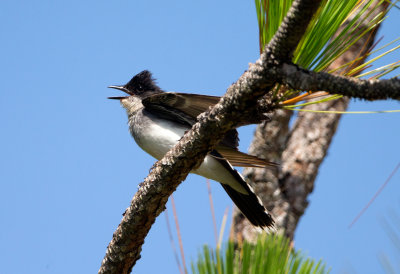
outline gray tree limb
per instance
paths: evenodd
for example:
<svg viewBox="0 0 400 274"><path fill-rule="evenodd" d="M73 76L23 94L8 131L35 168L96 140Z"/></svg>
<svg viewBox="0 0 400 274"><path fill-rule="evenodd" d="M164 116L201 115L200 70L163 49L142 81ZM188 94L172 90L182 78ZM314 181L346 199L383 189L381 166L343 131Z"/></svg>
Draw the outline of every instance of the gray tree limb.
<svg viewBox="0 0 400 274"><path fill-rule="evenodd" d="M281 82L288 84L291 88L295 87L302 90L315 91L327 90L332 94L339 94L350 97L368 100L391 99L400 100L400 78L395 78L380 80L375 79L367 80L359 79L352 77L348 77L322 72L315 72L303 69L293 64L284 64L280 74L282 78Z"/></svg>

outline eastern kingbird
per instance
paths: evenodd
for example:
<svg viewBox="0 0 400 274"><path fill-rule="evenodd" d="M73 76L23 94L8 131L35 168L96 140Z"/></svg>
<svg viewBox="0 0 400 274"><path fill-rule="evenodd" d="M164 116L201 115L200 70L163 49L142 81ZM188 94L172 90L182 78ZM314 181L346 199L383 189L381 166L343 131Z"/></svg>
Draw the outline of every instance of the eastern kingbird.
<svg viewBox="0 0 400 274"><path fill-rule="evenodd" d="M109 86L112 88L120 90L128 94L128 96L120 97L108 97L112 99L118 99L127 112L130 132L138 145L145 151L159 160L165 155L196 122L196 117L207 110L218 102L221 97L170 92L164 92L157 86L150 72L146 70L136 75L126 84L122 86ZM276 164L267 161L238 151L238 133L235 129L228 132L216 148L207 155L200 167L191 171L191 172L219 182L236 205L252 224L259 227L272 227L274 222L271 216L266 210L260 200L254 193L252 189L245 181L239 172L231 166L256 167L276 166Z"/></svg>

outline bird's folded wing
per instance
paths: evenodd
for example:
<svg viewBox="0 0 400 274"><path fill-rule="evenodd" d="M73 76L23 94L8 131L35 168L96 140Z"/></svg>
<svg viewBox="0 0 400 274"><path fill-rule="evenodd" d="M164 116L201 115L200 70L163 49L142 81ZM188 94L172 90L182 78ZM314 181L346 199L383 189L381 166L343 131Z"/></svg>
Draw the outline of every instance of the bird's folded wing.
<svg viewBox="0 0 400 274"><path fill-rule="evenodd" d="M225 159L229 161L230 164L234 166L247 167L256 167L260 168L269 167L276 167L280 166L276 163L270 162L266 160L241 152L233 148L231 148L223 146L217 146L216 149Z"/></svg>
<svg viewBox="0 0 400 274"><path fill-rule="evenodd" d="M161 116L165 119L185 124L185 125L192 126L197 120L198 115L208 110L212 106L218 103L220 97L204 95L169 92L162 92L164 93L153 94L144 98L142 102L146 109L154 114ZM223 145L234 148L238 147L239 141L237 130L234 129L227 132L227 133L221 141Z"/></svg>
<svg viewBox="0 0 400 274"><path fill-rule="evenodd" d="M190 94L170 92L165 92L150 96L142 100L145 107L150 107L153 105L159 105L163 106L167 108L171 108L176 109L190 116L195 119L198 115L208 110L209 107L215 105L220 99L220 97L203 95L194 94Z"/></svg>

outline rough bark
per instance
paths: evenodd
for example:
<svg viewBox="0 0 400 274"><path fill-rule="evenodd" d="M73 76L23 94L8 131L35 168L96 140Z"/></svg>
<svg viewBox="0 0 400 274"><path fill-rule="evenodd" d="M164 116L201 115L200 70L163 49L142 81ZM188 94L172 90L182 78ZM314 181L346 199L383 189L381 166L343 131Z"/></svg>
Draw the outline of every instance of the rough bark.
<svg viewBox="0 0 400 274"><path fill-rule="evenodd" d="M335 94L339 94L353 98L357 98L361 99L370 100L400 99L400 83L399 79L395 78L383 80L377 80L373 79L369 80L362 80L350 77L345 77L322 72L316 73L302 69L292 64L284 64L280 74L283 78L280 82L286 82L291 87L299 88L303 90L307 86L309 91L327 90L331 93ZM358 52L352 52L356 54Z"/></svg>
<svg viewBox="0 0 400 274"><path fill-rule="evenodd" d="M249 168L245 169L244 174L275 219L277 228L282 231L292 239L298 222L308 206L307 196L313 191L315 179L318 173L318 169L326 154L340 119L340 114L321 114L300 112L293 126L289 131L290 112L276 111L271 118L273 122L260 124L256 130L254 138L248 153L281 163L281 170L275 173L270 170ZM284 64L281 71L282 81L286 83L291 87L300 87L304 90L320 90L372 100L388 98L399 99L400 93L399 79L395 79L384 81L378 81L382 88L372 88L375 84L366 80L362 81L324 73L316 73L307 71L290 64ZM355 44L329 67L327 71L340 67L361 55L371 46L378 28L366 35ZM231 238L239 241L243 239L253 241L258 233L236 208L234 212L231 234ZM305 108L311 110L328 110L343 111L347 109L349 98L342 99L321 104L306 106ZM388 3L380 6L371 16L387 10ZM340 83L340 89L334 86ZM360 28L366 27L361 23ZM360 59L359 63L365 61Z"/></svg>

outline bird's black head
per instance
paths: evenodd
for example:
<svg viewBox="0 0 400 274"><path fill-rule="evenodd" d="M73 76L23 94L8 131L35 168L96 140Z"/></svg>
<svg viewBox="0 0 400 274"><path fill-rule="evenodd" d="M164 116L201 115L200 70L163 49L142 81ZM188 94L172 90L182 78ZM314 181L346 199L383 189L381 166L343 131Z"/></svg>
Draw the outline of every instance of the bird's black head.
<svg viewBox="0 0 400 274"><path fill-rule="evenodd" d="M152 77L151 71L145 70L138 74L133 77L124 87L129 91L135 94L135 95L139 95L145 92L157 92L161 91L159 87L156 85L155 81Z"/></svg>
<svg viewBox="0 0 400 274"><path fill-rule="evenodd" d="M128 83L123 86L110 86L110 88L113 88L121 90L125 92L130 95L134 95L143 98L149 95L162 92L162 91L157 85L155 81L152 76L151 72L147 70L144 70L133 77ZM120 97L109 97L112 99L120 99Z"/></svg>

